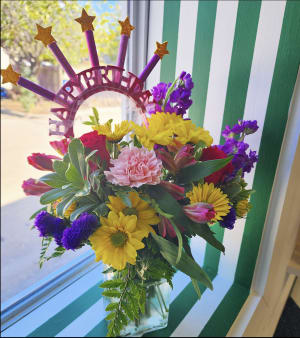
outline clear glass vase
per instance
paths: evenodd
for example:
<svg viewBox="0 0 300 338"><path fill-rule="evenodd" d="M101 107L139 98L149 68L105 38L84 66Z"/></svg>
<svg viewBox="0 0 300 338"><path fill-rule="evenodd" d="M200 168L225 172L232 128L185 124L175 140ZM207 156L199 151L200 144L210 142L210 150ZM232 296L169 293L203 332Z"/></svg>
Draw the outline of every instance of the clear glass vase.
<svg viewBox="0 0 300 338"><path fill-rule="evenodd" d="M123 328L120 334L121 337L140 337L145 333L161 329L167 327L168 323L170 298L171 288L165 279L160 280L162 281L150 283L147 287L145 310L145 313L140 315L140 320L130 321L127 326ZM113 279L113 273L106 274L106 279ZM105 302L107 306L113 300L105 297Z"/></svg>

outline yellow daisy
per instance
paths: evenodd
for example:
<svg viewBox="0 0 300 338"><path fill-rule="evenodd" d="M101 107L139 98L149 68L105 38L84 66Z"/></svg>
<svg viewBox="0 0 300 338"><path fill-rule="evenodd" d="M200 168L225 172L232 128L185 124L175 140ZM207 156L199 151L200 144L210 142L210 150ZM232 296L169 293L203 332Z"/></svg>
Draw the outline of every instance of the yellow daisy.
<svg viewBox="0 0 300 338"><path fill-rule="evenodd" d="M211 223L215 223L216 221L220 220L229 213L231 207L229 204L229 200L226 194L223 193L220 188L216 188L213 183L208 184L209 183L199 184L197 186L193 186L193 189L185 195L190 199L191 204L202 202L205 203L212 204L215 212L215 217L211 221Z"/></svg>
<svg viewBox="0 0 300 338"><path fill-rule="evenodd" d="M242 200L238 202L236 206L236 213L238 217L243 217L247 214L251 207L251 205L248 200Z"/></svg>
<svg viewBox="0 0 300 338"><path fill-rule="evenodd" d="M64 214L64 217L69 218L73 211L75 211L76 207L77 207L77 203L75 202L73 202L68 208ZM62 200L60 197L59 199L52 203L52 208L54 212L54 215L57 216L56 210L57 206Z"/></svg>
<svg viewBox="0 0 300 338"><path fill-rule="evenodd" d="M131 191L129 194L129 198L131 202L132 206L131 208L127 207L124 203L120 197L112 196L108 196L110 203L106 205L109 207L111 211L117 213L121 212L126 215L137 215L137 229L140 230L146 231L148 237L149 232L156 233L150 225L155 225L159 223L160 219L153 208L151 208L147 202L140 198L137 192Z"/></svg>
<svg viewBox="0 0 300 338"><path fill-rule="evenodd" d="M93 129L97 131L99 135L106 135L106 137L108 141L115 141L113 142L119 141L132 130L132 125L130 121L123 121L119 124L115 124L114 129L113 131L112 128L112 120L109 120L109 121L102 125L100 124L92 127Z"/></svg>
<svg viewBox="0 0 300 338"><path fill-rule="evenodd" d="M108 213L108 218L100 217L101 227L96 230L89 238L96 255L96 261L102 260L105 264L109 265L118 270L124 269L127 263L134 265L136 264L137 250L144 248L144 245L141 240L145 237L145 232L137 230L137 216L135 215L126 216L121 212L118 214L112 211Z"/></svg>

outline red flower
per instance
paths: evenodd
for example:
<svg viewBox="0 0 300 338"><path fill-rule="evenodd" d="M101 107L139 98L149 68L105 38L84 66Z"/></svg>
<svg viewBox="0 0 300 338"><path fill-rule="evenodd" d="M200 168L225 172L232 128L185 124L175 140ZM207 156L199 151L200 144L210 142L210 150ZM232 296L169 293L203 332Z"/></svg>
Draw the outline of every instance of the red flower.
<svg viewBox="0 0 300 338"><path fill-rule="evenodd" d="M90 149L91 150L98 150L97 154L101 159L106 161L107 164L109 164L110 158L109 152L107 151L106 146L106 136L104 135L98 135L98 131L94 131L85 134L80 137L81 142L82 142L85 147Z"/></svg>
<svg viewBox="0 0 300 338"><path fill-rule="evenodd" d="M25 194L28 195L32 195L39 196L46 192L51 190L53 188L44 183L34 179L30 178L30 179L24 181L22 185L22 188Z"/></svg>
<svg viewBox="0 0 300 338"><path fill-rule="evenodd" d="M33 153L32 155L27 157L28 163L37 169L44 171L53 171L53 160L60 160L62 159L56 156L37 153Z"/></svg>
<svg viewBox="0 0 300 338"><path fill-rule="evenodd" d="M226 166L210 175L205 178L205 182L209 183L213 183L215 185L218 183L222 183L227 175L229 175L233 172L234 168L231 160ZM204 148L200 160L203 161L211 160L220 159L228 157L228 155L224 152L217 147L219 146L210 146L212 147Z"/></svg>
<svg viewBox="0 0 300 338"><path fill-rule="evenodd" d="M66 138L59 141L54 141L50 142L50 144L54 149L55 150L61 155L65 155L68 151L68 146L71 141L71 140Z"/></svg>

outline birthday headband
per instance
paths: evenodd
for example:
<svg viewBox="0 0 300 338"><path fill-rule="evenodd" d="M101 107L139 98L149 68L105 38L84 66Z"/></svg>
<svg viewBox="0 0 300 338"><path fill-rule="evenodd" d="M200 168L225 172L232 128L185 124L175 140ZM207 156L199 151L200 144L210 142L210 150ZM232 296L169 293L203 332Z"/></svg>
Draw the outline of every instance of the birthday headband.
<svg viewBox="0 0 300 338"><path fill-rule="evenodd" d="M68 137L74 137L73 127L75 115L82 103L92 95L104 91L114 91L125 95L133 99L137 106L145 113L146 107L150 102L151 93L147 90L143 91L144 83L147 78L158 62L164 55L169 54L167 47L167 42L160 43L156 42L157 47L153 56L138 77L132 73L124 74L124 65L128 42L131 32L135 27L131 25L128 17L123 21L119 21L121 28L121 37L118 54L117 65L100 66L93 32L94 28L92 23L96 16L89 16L83 8L81 18L74 19L81 24L82 31L85 33L91 63L92 67L76 74L60 49L51 33L52 26L44 28L37 24L38 33L35 37L36 40L42 41L44 45L50 49L67 74L70 80L61 87L56 94L26 79L12 69L11 64L5 69L1 69L1 74L3 78L2 83L10 83L21 86L41 96L62 106L61 108L54 108L50 110L59 120L49 119L49 135L58 135Z"/></svg>

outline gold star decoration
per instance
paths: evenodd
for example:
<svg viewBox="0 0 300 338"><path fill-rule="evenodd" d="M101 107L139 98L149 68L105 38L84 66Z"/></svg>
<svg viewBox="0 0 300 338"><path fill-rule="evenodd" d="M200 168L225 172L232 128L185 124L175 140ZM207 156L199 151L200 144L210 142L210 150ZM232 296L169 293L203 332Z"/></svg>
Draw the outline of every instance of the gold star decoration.
<svg viewBox="0 0 300 338"><path fill-rule="evenodd" d="M42 41L46 48L49 44L50 44L56 41L52 35L51 34L52 26L51 26L44 28L38 24L36 24L38 32L38 33L35 37L36 40L38 40Z"/></svg>
<svg viewBox="0 0 300 338"><path fill-rule="evenodd" d="M89 16L85 10L86 9L82 9L82 12L81 17L80 17L74 20L81 24L82 32L84 32L88 30L94 30L93 24L92 23L96 17L94 16Z"/></svg>
<svg viewBox="0 0 300 338"><path fill-rule="evenodd" d="M157 49L155 49L157 50L153 53L156 54L162 59L164 55L169 54L169 50L168 52L167 47L168 42L166 41L161 44L158 42L156 42Z"/></svg>
<svg viewBox="0 0 300 338"><path fill-rule="evenodd" d="M135 29L135 27L130 24L130 21L128 15L124 21L120 21L120 20L118 21L121 26L121 35L127 35L129 38L131 34L131 31Z"/></svg>
<svg viewBox="0 0 300 338"><path fill-rule="evenodd" d="M10 65L5 69L1 69L1 75L3 78L2 83L11 83L15 85L17 85L19 79L21 74L18 73L14 71L11 65Z"/></svg>

